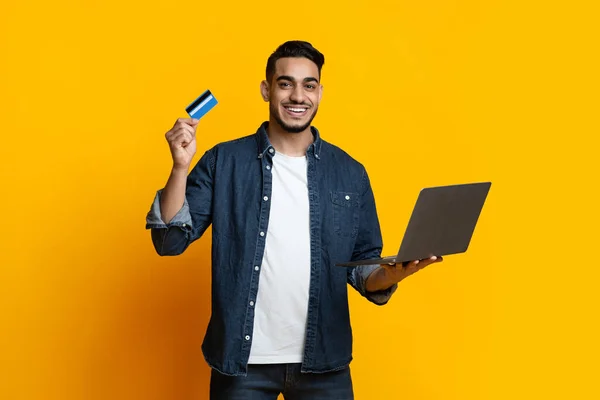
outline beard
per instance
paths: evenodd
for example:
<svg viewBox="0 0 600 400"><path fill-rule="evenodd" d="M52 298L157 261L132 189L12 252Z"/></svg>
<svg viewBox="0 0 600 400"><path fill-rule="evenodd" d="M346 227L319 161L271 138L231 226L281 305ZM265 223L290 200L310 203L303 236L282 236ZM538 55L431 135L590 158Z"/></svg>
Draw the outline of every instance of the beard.
<svg viewBox="0 0 600 400"><path fill-rule="evenodd" d="M289 133L299 133L305 130L310 126L318 111L318 107L314 109L314 111L307 122L303 124L299 125L291 125L284 122L279 113L279 109L275 104L271 103L270 106L270 113L274 118L279 125L281 126L283 130Z"/></svg>

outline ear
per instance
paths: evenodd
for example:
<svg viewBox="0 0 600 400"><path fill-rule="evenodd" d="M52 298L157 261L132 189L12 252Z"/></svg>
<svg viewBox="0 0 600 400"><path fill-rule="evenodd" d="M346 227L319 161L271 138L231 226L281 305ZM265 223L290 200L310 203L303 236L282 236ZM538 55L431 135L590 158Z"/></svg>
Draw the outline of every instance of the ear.
<svg viewBox="0 0 600 400"><path fill-rule="evenodd" d="M269 86L266 80L263 80L260 85L261 94L262 96L264 101L267 102L269 101Z"/></svg>
<svg viewBox="0 0 600 400"><path fill-rule="evenodd" d="M320 84L319 97L319 102L320 104L321 100L324 88L322 84Z"/></svg>

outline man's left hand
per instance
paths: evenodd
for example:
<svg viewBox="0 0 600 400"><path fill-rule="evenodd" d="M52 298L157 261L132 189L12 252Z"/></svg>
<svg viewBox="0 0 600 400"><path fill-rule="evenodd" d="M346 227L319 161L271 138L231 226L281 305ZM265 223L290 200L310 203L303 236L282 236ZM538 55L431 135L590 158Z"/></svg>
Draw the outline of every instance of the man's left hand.
<svg viewBox="0 0 600 400"><path fill-rule="evenodd" d="M386 280L396 283L400 281L422 269L429 265L436 263L442 262L443 258L440 256L434 256L429 258L421 260L417 260L406 263L394 264L393 263L387 264L381 264L385 271Z"/></svg>

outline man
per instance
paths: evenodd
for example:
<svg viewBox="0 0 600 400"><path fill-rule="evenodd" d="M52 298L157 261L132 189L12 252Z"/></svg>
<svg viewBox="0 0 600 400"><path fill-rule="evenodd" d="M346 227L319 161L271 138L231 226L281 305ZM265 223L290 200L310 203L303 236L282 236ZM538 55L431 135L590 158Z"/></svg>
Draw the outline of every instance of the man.
<svg viewBox="0 0 600 400"><path fill-rule="evenodd" d="M180 118L166 134L173 160L173 167L165 187L157 192L147 219L155 250L161 255L179 255L212 224L212 313L202 347L205 358L212 369L210 389L211 399L276 399L281 392L286 399L353 399L353 392L349 364L352 358L352 337L347 296L348 284L374 304L385 305L400 281L423 267L442 258L417 261L405 265L376 265L352 268L336 267L335 262L380 257L382 241L373 193L365 168L342 150L322 139L318 130L311 125L322 97L321 72L325 57L308 42L290 41L281 45L267 60L266 78L260 85L262 98L270 104L269 120L262 123L254 134L219 144L206 151L188 175L188 171L195 153L197 120Z"/></svg>

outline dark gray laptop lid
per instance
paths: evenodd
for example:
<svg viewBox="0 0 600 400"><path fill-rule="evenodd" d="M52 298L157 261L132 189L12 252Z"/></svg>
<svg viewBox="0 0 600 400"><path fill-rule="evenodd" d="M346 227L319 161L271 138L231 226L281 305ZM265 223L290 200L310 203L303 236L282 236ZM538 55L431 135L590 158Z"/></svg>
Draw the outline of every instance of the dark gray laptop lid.
<svg viewBox="0 0 600 400"><path fill-rule="evenodd" d="M478 182L476 183L462 184L425 188L421 190L410 219L398 253L397 262L401 262L427 258L434 255L439 256L461 253L466 251L469 246L476 225L491 186L491 182Z"/></svg>

